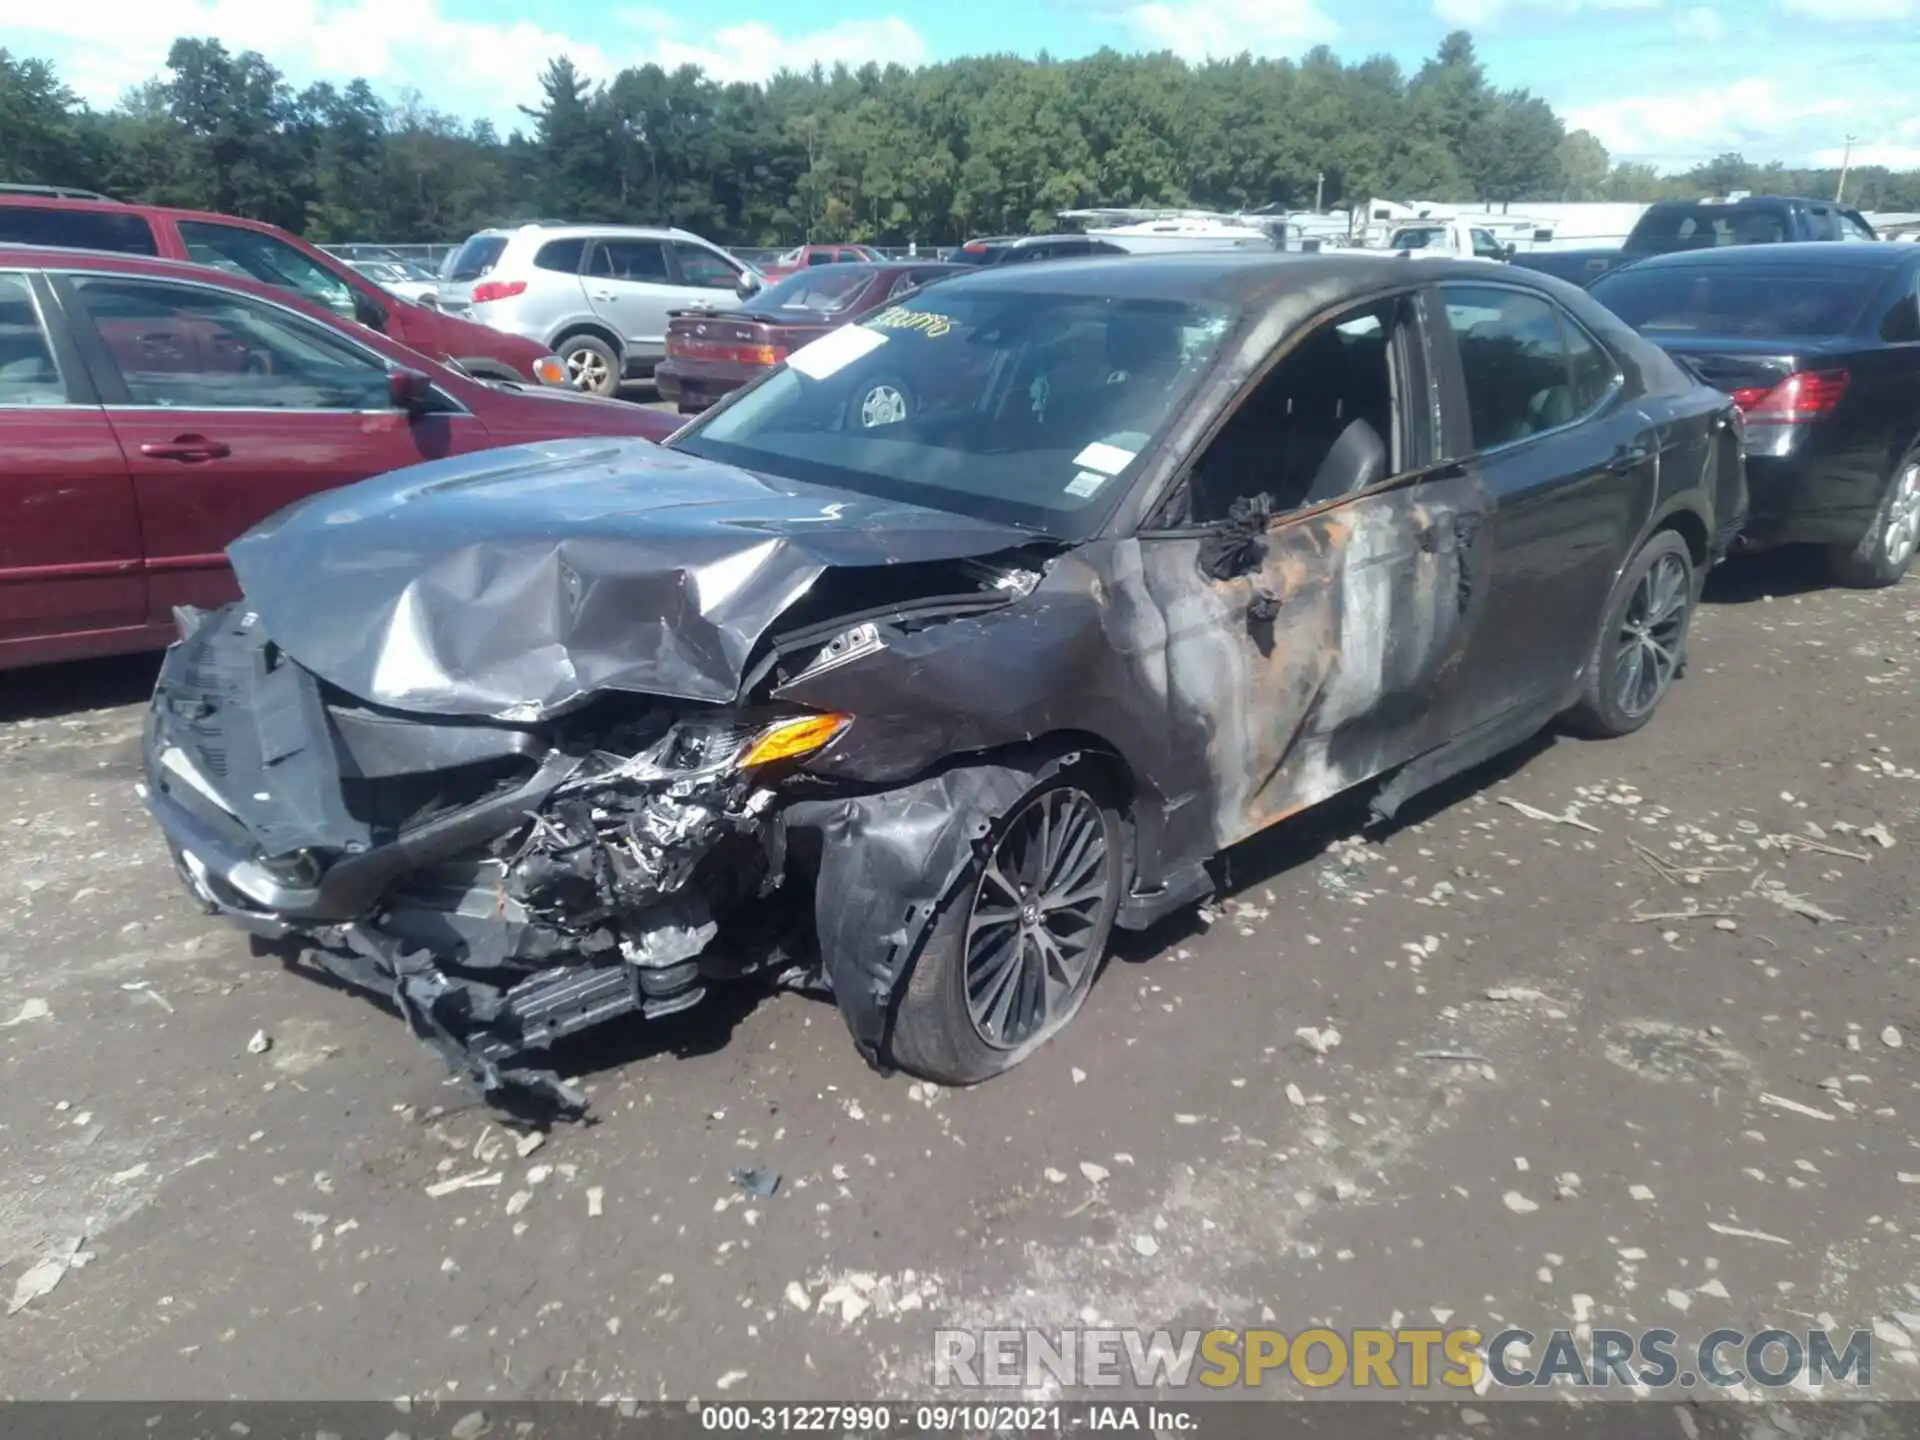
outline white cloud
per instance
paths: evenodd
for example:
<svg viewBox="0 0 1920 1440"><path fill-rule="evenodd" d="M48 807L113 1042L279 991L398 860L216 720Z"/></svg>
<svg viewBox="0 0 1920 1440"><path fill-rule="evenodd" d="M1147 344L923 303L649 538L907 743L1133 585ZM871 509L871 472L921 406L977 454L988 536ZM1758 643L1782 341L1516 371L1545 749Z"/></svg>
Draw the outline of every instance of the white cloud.
<svg viewBox="0 0 1920 1440"><path fill-rule="evenodd" d="M1782 0L1782 7L1785 11L1809 16L1825 22L1881 22L1902 20L1920 14L1920 0Z"/></svg>
<svg viewBox="0 0 1920 1440"><path fill-rule="evenodd" d="M362 76L386 92L416 86L429 103L465 117L524 124L515 107L538 101L537 71L562 53L594 80L610 79L621 67L655 61L668 67L697 63L721 80L758 80L785 66L895 60L914 65L927 60L925 42L911 23L896 17L841 21L811 32L787 34L753 21L707 30L691 27L691 40L670 19L642 14L625 27L605 24L605 11L584 10L596 37L590 41L531 20L455 19L475 11L452 0L152 0L102 0L92 5L59 5L40 0L0 0L0 30L10 51L51 60L64 81L92 105L112 105L128 87L161 74L169 45L177 36L217 36L230 51L257 50L297 84Z"/></svg>
<svg viewBox="0 0 1920 1440"><path fill-rule="evenodd" d="M1675 30L1682 39L1707 43L1714 43L1726 39L1729 33L1729 27L1719 11L1705 6L1695 6L1682 12L1675 17Z"/></svg>
<svg viewBox="0 0 1920 1440"><path fill-rule="evenodd" d="M1472 29L1488 27L1507 14L1530 10L1570 15L1582 11L1627 11L1659 9L1665 0L1434 0L1433 13L1440 20L1451 25Z"/></svg>
<svg viewBox="0 0 1920 1440"><path fill-rule="evenodd" d="M1792 161L1805 158L1816 146L1792 147L1788 137L1844 134L1851 116L1879 115L1874 128L1881 129L1887 117L1879 104L1868 105L1865 97L1822 96L1819 88L1796 83L1782 84L1769 77L1748 77L1720 87L1702 87L1675 93L1633 95L1570 109L1565 116L1569 129L1582 128L1594 133L1617 159L1637 159L1677 165L1727 151Z"/></svg>
<svg viewBox="0 0 1920 1440"><path fill-rule="evenodd" d="M684 26L657 11L645 11L621 16L628 24L651 33L644 57L669 69L692 63L723 82L762 80L782 69L804 71L816 63L829 67L842 62L854 68L869 61L918 66L930 58L923 36L906 20L892 16L868 20L847 20L810 33L788 36L757 20L710 29ZM689 27L698 39L680 38Z"/></svg>
<svg viewBox="0 0 1920 1440"><path fill-rule="evenodd" d="M1156 51L1169 50L1187 59L1228 58L1244 52L1267 55L1289 53L1336 38L1341 28L1310 0L1170 0L1152 0L1127 7L1121 19L1143 47Z"/></svg>

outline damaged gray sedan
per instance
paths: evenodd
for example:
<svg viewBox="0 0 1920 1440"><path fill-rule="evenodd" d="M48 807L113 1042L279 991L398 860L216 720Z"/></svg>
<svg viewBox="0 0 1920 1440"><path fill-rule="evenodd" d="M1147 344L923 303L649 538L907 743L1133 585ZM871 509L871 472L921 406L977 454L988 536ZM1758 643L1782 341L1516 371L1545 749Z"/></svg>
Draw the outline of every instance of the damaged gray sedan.
<svg viewBox="0 0 1920 1440"><path fill-rule="evenodd" d="M1542 276L1377 257L1191 255L1006 268L952 280L814 343L666 443L584 439L431 462L300 503L231 547L244 599L215 613L184 613L150 708L146 793L193 895L286 958L377 994L484 1087L581 1107L548 1053L559 1038L623 1015L669 1016L723 983L758 976L831 993L864 1056L946 1083L975 1083L1012 1066L1075 1015L1117 927L1138 928L1209 894L1215 853L1339 792L1370 783L1376 814L1560 721L1601 736L1638 729L1681 669L1700 582L1738 528L1746 505L1735 410L1577 290Z"/></svg>

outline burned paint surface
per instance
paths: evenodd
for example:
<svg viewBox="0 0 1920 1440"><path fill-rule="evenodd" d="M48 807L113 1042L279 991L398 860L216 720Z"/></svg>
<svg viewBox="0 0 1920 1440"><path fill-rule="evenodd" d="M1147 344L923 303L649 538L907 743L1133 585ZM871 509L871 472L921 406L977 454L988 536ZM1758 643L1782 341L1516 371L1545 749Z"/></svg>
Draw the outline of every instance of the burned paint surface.
<svg viewBox="0 0 1920 1440"><path fill-rule="evenodd" d="M1199 540L1161 539L1143 542L1145 585L1166 618L1166 676L1176 707L1202 720L1213 849L1229 845L1407 759L1428 744L1432 707L1467 631L1472 526L1459 523L1481 514L1475 481L1465 476L1424 485L1389 488L1317 512L1269 522L1257 567L1223 580L1208 580L1199 573Z"/></svg>
<svg viewBox="0 0 1920 1440"><path fill-rule="evenodd" d="M537 1058L556 1038L621 1014L665 1015L696 1001L709 985L755 972L832 990L863 1053L883 1062L901 984L1001 818L1033 786L1069 766L1099 766L1130 822L1131 895L1121 923L1141 923L1205 889L1199 861L1273 823L1412 760L1429 767L1460 730L1476 644L1499 643L1488 600L1517 572L1497 548L1499 504L1476 465L1442 465L1300 513L1272 515L1253 504L1225 527L1141 528L1265 353L1344 295L1373 296L1393 267L1367 260L1272 266L1206 261L1128 266L1124 282L1246 289L1265 309L1154 444L1103 532L1072 540L743 470L653 447L563 443L420 467L291 510L234 547L248 602L197 620L162 669L146 752L150 797L194 894L260 935L393 1002L425 1038L490 1089L521 1088L579 1102ZM822 749L756 771L741 759L768 724L799 709L851 716ZM1707 473L1694 464L1658 475L1645 525L1684 512L1719 534ZM1683 378L1646 401L1663 426L1695 444L1723 403ZM1612 567L1639 539L1617 516L1588 549ZM1554 691L1577 680L1584 635L1550 653ZM1100 267L1067 267L1044 284L1096 286Z"/></svg>

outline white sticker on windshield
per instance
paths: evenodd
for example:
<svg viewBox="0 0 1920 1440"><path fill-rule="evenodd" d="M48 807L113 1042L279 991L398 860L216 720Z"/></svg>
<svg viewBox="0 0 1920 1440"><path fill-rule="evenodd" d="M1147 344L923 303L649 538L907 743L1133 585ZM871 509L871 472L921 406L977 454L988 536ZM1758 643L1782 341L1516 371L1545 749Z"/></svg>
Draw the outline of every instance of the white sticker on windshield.
<svg viewBox="0 0 1920 1440"><path fill-rule="evenodd" d="M828 378L846 365L886 343L888 336L859 325L850 325L831 332L793 352L787 362L790 368L816 380Z"/></svg>
<svg viewBox="0 0 1920 1440"><path fill-rule="evenodd" d="M1134 459L1136 453L1105 442L1095 442L1090 444L1075 457L1073 463L1087 469L1101 471L1108 475L1118 474Z"/></svg>
<svg viewBox="0 0 1920 1440"><path fill-rule="evenodd" d="M1079 498L1083 498L1094 494L1110 477L1095 471L1083 470L1065 487L1066 494Z"/></svg>

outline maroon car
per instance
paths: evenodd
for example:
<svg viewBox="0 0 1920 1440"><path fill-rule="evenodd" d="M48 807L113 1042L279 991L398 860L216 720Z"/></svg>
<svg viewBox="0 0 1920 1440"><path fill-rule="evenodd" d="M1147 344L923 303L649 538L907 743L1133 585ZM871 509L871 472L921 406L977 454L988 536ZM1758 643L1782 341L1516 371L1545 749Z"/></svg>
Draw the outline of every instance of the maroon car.
<svg viewBox="0 0 1920 1440"><path fill-rule="evenodd" d="M927 261L876 262L809 266L753 296L736 310L719 314L701 311L678 312L669 318L665 358L656 369L655 380L662 398L677 404L682 414L702 410L781 363L790 352L838 327L859 319L939 278L967 270L966 266Z"/></svg>
<svg viewBox="0 0 1920 1440"><path fill-rule="evenodd" d="M380 332L413 350L452 364L477 378L566 385L565 366L542 345L402 298L380 287L342 260L271 224L227 215L70 196L0 193L0 244L94 250L196 262L287 290Z"/></svg>
<svg viewBox="0 0 1920 1440"><path fill-rule="evenodd" d="M881 262L884 258L879 252L866 245L848 244L806 244L781 254L771 263L761 267L761 273L770 280L784 278L809 267L846 263Z"/></svg>
<svg viewBox="0 0 1920 1440"><path fill-rule="evenodd" d="M597 434L663 439L677 423L659 412L563 390L480 382L278 288L187 264L128 256L0 245L0 667L164 647L173 638L172 607L217 605L237 596L224 548L258 521L308 495L427 460L504 445Z"/></svg>

